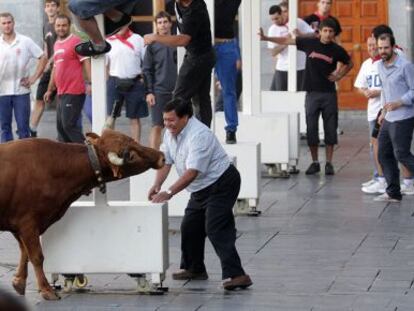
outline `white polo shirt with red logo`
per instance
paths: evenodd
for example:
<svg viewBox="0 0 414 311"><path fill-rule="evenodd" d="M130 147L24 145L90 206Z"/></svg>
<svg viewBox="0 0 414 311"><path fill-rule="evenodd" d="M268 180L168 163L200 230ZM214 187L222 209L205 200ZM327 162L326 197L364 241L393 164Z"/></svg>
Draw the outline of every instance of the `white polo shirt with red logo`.
<svg viewBox="0 0 414 311"><path fill-rule="evenodd" d="M3 35L0 35L0 96L13 95L22 95L30 93L30 89L22 86L21 83L22 78L29 77L30 73L30 60L40 58L43 54L43 50L30 38L16 32L15 40L10 44L3 40Z"/></svg>

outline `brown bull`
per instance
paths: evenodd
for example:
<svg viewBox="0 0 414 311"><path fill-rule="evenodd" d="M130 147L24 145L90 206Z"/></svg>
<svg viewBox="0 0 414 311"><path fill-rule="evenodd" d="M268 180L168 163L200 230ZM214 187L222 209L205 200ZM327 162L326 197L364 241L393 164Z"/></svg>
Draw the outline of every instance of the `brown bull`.
<svg viewBox="0 0 414 311"><path fill-rule="evenodd" d="M63 216L71 204L81 196L100 184L142 173L150 168L158 169L164 165L164 157L161 152L141 146L128 137L115 131L107 129L103 133L101 137L93 133L87 134L87 140L94 148L79 144L70 144L60 143L45 139L27 139L0 145L0 231L10 231L19 242L21 257L13 282L13 286L18 293L24 295L26 286L28 260L33 264L40 292L43 298L50 300L59 299L46 279L43 269L43 255L39 238L49 227ZM93 159L90 159L91 149L95 156L95 169L92 168ZM98 182L101 176L104 181ZM96 169L96 163L101 170Z"/></svg>

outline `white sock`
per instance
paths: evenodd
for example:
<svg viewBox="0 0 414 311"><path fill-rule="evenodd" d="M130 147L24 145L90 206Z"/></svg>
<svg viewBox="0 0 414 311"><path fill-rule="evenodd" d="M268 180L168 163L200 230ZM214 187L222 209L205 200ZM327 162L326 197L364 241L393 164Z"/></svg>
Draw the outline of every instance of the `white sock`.
<svg viewBox="0 0 414 311"><path fill-rule="evenodd" d="M381 184L385 184L386 182L385 177L378 176L380 177L377 178L378 180Z"/></svg>
<svg viewBox="0 0 414 311"><path fill-rule="evenodd" d="M32 131L35 132L37 131L37 126L29 125L31 126L29 126Z"/></svg>

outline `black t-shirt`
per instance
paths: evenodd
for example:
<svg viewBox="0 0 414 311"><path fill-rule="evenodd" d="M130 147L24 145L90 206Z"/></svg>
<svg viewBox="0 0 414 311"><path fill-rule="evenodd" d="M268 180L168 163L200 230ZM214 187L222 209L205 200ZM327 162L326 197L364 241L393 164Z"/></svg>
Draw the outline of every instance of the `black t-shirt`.
<svg viewBox="0 0 414 311"><path fill-rule="evenodd" d="M193 0L191 4L187 7L181 6L177 1L175 7L176 11L177 23L180 33L191 36L191 41L186 47L186 49L190 54L201 55L209 52L212 48L212 42L210 22L206 4L203 0Z"/></svg>
<svg viewBox="0 0 414 311"><path fill-rule="evenodd" d="M336 92L335 83L328 80L329 75L336 70L338 61L347 65L350 61L350 57L344 48L333 42L328 44L324 44L317 38L306 38L296 37L296 44L298 49L303 51L306 53L305 84L305 91L310 92Z"/></svg>
<svg viewBox="0 0 414 311"><path fill-rule="evenodd" d="M234 20L238 12L238 9L241 3L241 0L215 0L215 38L235 38L234 25Z"/></svg>
<svg viewBox="0 0 414 311"><path fill-rule="evenodd" d="M44 21L43 30L43 39L45 43L47 48L48 58L51 58L53 55L53 51L55 41L56 43L57 36L55 32L54 25L53 23L49 23L48 19Z"/></svg>
<svg viewBox="0 0 414 311"><path fill-rule="evenodd" d="M320 16L314 13L304 18L304 22L305 20L316 32L319 31L319 25L321 21L321 20ZM342 29L338 19L330 15L329 16L329 17L335 24L336 25L334 30L335 32L335 36L339 36L342 31Z"/></svg>

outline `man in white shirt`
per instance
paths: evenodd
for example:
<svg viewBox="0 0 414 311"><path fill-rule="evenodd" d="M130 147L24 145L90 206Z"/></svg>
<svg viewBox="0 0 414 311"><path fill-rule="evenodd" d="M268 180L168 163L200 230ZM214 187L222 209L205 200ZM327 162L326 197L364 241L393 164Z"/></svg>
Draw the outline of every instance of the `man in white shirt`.
<svg viewBox="0 0 414 311"><path fill-rule="evenodd" d="M172 275L173 280L186 280L190 279L203 280L208 279L204 259L204 248L206 235L209 238L220 260L222 269L222 279L230 279L222 284L225 290L232 290L239 288L244 289L252 285L251 279L244 271L235 245L236 239L236 231L234 217L232 210L237 198L240 188L240 175L236 168L232 165L226 153L215 136L208 127L193 117L192 105L180 99L175 99L165 105L163 117L166 130L161 148L165 155L166 164L162 169L158 170L154 184L150 190L148 197L154 202L163 202L170 199L179 192L185 189L191 193L190 197L181 226L181 248L182 252L180 270ZM161 187L166 179L173 164L175 164L179 178L167 191L161 191Z"/></svg>
<svg viewBox="0 0 414 311"><path fill-rule="evenodd" d="M275 91L287 91L288 87L288 71L289 67L288 50L287 45L280 45L272 42L268 42L268 47L271 51L273 57L277 57L275 72L271 84L270 90ZM279 5L272 6L269 10L269 14L273 24L269 27L268 34L269 37L284 37L289 36L290 31L288 27L288 4L284 2ZM297 51L297 91L304 91L303 79L306 60L306 56L304 52L300 51ZM314 30L305 22L299 18L297 20L297 34L303 36L314 36Z"/></svg>
<svg viewBox="0 0 414 311"><path fill-rule="evenodd" d="M377 137L373 137L376 121L378 114L381 109L381 105L380 98L382 86L378 71L378 62L382 59L379 55L376 43L376 39L370 36L367 40L367 50L370 57L366 60L363 63L356 79L354 85L359 91L363 95L368 99L367 112L367 116L369 125L370 147L370 153L373 164L374 172L373 181L362 185L362 191L366 193L385 193L386 184L381 167L378 160L378 144Z"/></svg>
<svg viewBox="0 0 414 311"><path fill-rule="evenodd" d="M108 116L111 112L115 101L125 101L126 107L126 117L130 119L131 137L139 143L141 135L141 126L140 119L149 116L148 107L145 98L145 94L142 71L142 64L145 53L144 39L139 35L134 33L125 25L117 34L107 38L112 47L111 51L107 54L109 78L108 77L107 88Z"/></svg>
<svg viewBox="0 0 414 311"><path fill-rule="evenodd" d="M12 124L12 115L14 110L15 119L17 124L17 132L20 139L30 137L29 125L30 113L30 87L39 78L42 73L47 61L42 49L38 46L29 38L15 32L14 28L15 24L13 14L7 13L0 13L0 29L2 33L0 37L0 114L1 142L5 142L13 140ZM34 75L29 76L29 63L31 59L39 59Z"/></svg>

